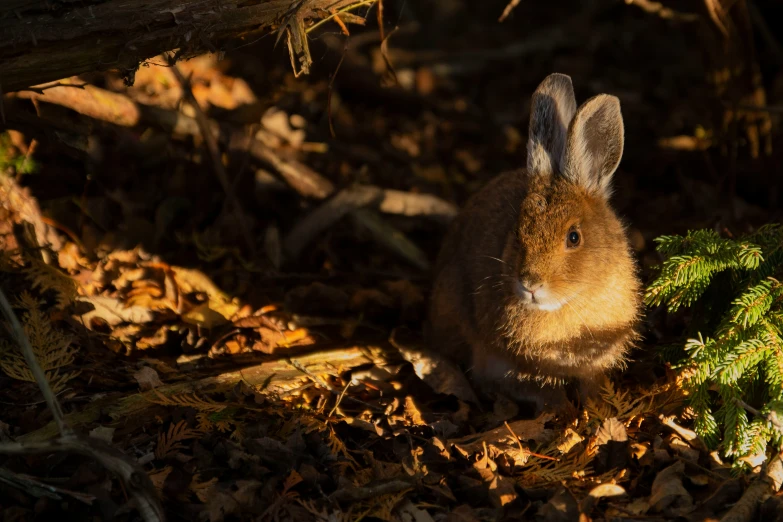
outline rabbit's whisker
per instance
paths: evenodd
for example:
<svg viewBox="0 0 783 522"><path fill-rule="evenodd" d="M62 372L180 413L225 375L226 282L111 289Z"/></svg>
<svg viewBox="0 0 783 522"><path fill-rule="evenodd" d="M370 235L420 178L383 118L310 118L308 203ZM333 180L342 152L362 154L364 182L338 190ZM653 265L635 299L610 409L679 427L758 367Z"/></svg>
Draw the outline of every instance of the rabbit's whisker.
<svg viewBox="0 0 783 522"><path fill-rule="evenodd" d="M504 264L507 264L507 262L499 258L487 255L482 255L479 257L483 257L498 261Z"/></svg>

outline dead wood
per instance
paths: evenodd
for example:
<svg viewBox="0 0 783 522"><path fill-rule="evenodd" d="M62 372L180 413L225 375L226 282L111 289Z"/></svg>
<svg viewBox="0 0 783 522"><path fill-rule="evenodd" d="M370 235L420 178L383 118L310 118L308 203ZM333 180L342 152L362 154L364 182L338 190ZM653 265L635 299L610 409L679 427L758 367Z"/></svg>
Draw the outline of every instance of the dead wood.
<svg viewBox="0 0 783 522"><path fill-rule="evenodd" d="M737 503L721 518L721 522L748 522L754 519L760 505L766 498L779 490L783 479L783 463L782 456L779 454L768 463L766 471L761 473L750 485Z"/></svg>
<svg viewBox="0 0 783 522"><path fill-rule="evenodd" d="M355 0L278 0L205 2L201 0L88 0L81 2L45 2L38 0L13 0L0 7L0 81L5 93L91 71L113 69L121 71L130 80L142 61L166 51L181 49L186 57L209 51L214 52L227 48L237 39L251 40L276 29L282 30L303 71L307 72L310 59L306 44L305 21L329 16L329 9L339 9L351 5Z"/></svg>
<svg viewBox="0 0 783 522"><path fill-rule="evenodd" d="M284 247L286 254L294 258L318 235L346 215L367 207L376 208L382 212L408 216L427 216L443 223L448 222L456 216L457 210L455 206L435 196L383 189L373 186L356 186L345 189L307 215L294 227L285 240ZM422 254L406 249L405 255L414 265L424 268L428 265ZM399 244L391 245L394 250L399 250ZM363 224L368 220L362 219Z"/></svg>
<svg viewBox="0 0 783 522"><path fill-rule="evenodd" d="M17 343L54 419L51 424L55 427L56 438L30 444L8 442L0 444L0 454L31 454L61 451L75 452L92 458L119 477L136 508L146 522L163 522L165 517L158 495L149 477L139 464L114 447L98 439L82 436L74 432L72 427L64 417L61 406L38 360L28 337L21 325L4 293L0 290L0 310L8 326L11 336Z"/></svg>
<svg viewBox="0 0 783 522"><path fill-rule="evenodd" d="M176 64L176 59L172 55L169 59L169 65L181 87L184 94L184 98L190 106L194 112L200 134L203 138L213 166L213 170L223 188L226 195L226 203L233 212L251 255L255 258L256 250L255 245L245 213L223 166L222 157L217 138L212 131L211 122L204 113L193 94L190 82L182 74Z"/></svg>
<svg viewBox="0 0 783 522"><path fill-rule="evenodd" d="M8 98L28 99L62 106L94 119L126 127L149 124L175 134L201 136L203 128L209 128L213 139L225 138L229 150L246 150L256 159L273 167L292 189L305 198L325 199L334 194L335 188L331 181L296 159L284 157L264 143L241 132L221 132L221 125L214 120L204 118L203 122L178 112L136 102L127 96L90 85L76 78L72 78L46 85L41 85L32 90L11 94ZM304 219L289 239L292 253L296 254L319 233L351 210L369 206L376 208L383 213L426 218L446 224L457 215L456 206L434 195L401 191L370 186L358 186L346 190ZM16 126L16 114L10 114L11 128ZM29 124L29 117L19 123ZM417 266L421 264L418 259L413 261Z"/></svg>
<svg viewBox="0 0 783 522"><path fill-rule="evenodd" d="M208 143L232 134L232 138L228 140L228 148L246 150L255 158L272 166L288 184L302 196L319 199L327 198L334 190L333 183L299 161L282 157L275 151L260 141L250 137L236 133L222 132L219 122L204 117L202 121L175 111L135 102L127 96L90 85L76 78L70 78L46 85L37 86L33 89L8 95L7 99L27 99L62 106L94 119L125 127L132 127L143 124L151 125L173 134L204 137ZM30 118L11 110L8 117L10 127L27 131L31 123ZM209 129L210 137L202 128Z"/></svg>
<svg viewBox="0 0 783 522"><path fill-rule="evenodd" d="M115 420L132 417L152 405L152 400L158 401L159 396L169 397L195 393L199 395L226 392L241 381L253 386L263 388L263 393L280 394L300 385L309 378L297 366L303 367L311 374L337 374L356 367L373 362L380 352L373 348L351 347L349 348L321 351L298 356L294 359L286 358L270 361L236 370L205 377L191 379L158 387L151 391L120 397L109 397L92 403L82 411L68 415L65 419L73 426L82 426L98 421L102 416L107 415ZM56 434L57 428L53 422L42 428L19 437L18 440L26 443L44 440Z"/></svg>

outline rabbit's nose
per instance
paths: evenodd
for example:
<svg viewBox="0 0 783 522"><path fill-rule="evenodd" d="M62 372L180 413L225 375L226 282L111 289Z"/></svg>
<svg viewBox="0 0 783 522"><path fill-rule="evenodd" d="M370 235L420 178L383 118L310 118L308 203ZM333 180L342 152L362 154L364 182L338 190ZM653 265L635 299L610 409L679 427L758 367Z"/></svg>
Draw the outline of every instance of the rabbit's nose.
<svg viewBox="0 0 783 522"><path fill-rule="evenodd" d="M536 291L538 291L544 284L540 282L534 282L527 280L521 281L524 291L529 293L534 296Z"/></svg>

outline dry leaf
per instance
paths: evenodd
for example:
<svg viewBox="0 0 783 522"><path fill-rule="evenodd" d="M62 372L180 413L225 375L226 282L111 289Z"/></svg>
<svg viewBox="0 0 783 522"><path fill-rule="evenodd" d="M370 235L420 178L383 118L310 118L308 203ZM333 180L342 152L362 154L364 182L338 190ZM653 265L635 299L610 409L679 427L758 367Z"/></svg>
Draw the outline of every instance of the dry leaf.
<svg viewBox="0 0 783 522"><path fill-rule="evenodd" d="M571 522L578 521L580 513L578 504L572 493L567 488L560 488L556 494L544 505L538 510L538 518L546 522Z"/></svg>
<svg viewBox="0 0 783 522"><path fill-rule="evenodd" d="M693 504L693 499L683 485L682 478L685 468L685 463L679 460L678 462L666 468L659 473L653 481L649 505L651 510L655 512L663 512L671 514L682 514L688 511Z"/></svg>
<svg viewBox="0 0 783 522"><path fill-rule="evenodd" d="M237 301L233 300L213 283L211 279L201 272L197 270L187 269L181 267L171 266L170 269L174 274L174 278L181 293L186 294L197 292L205 293L208 297L208 307L202 311L205 315L205 320L210 320L218 322L222 320L222 324L228 321L238 312L241 307ZM222 315L222 319L218 319L214 314Z"/></svg>
<svg viewBox="0 0 783 522"><path fill-rule="evenodd" d="M277 147L281 146L279 140L281 138L287 141L291 145L295 147L300 147L304 141L306 134L304 130L292 128L288 114L276 107L271 107L262 117L261 122L265 129L261 131L257 134L256 138L266 142L268 146Z"/></svg>
<svg viewBox="0 0 783 522"><path fill-rule="evenodd" d="M428 421L417 405L413 397L409 396L405 396L404 412L405 418L413 425L427 425Z"/></svg>
<svg viewBox="0 0 783 522"><path fill-rule="evenodd" d="M519 420L486 432L471 435L458 439L449 440L449 444L453 446L464 455L471 455L484 451L485 447L493 448L500 453L505 453L508 457L512 458L517 465L525 465L530 454L524 447L520 449L520 444L532 440L538 443L545 443L551 441L553 437L553 430L544 428L545 424L555 416L550 413L545 413L535 419L529 420Z"/></svg>
<svg viewBox="0 0 783 522"><path fill-rule="evenodd" d="M199 482L199 475L194 475L189 486L189 488L197 497L202 503L208 503L215 491L215 486L218 481L217 477L214 477L204 482Z"/></svg>
<svg viewBox="0 0 783 522"><path fill-rule="evenodd" d="M558 445L558 449L562 454L566 454L571 451L572 448L584 440L584 438L571 428L567 428L561 437L561 441Z"/></svg>
<svg viewBox="0 0 783 522"><path fill-rule="evenodd" d="M261 497L257 492L263 487L263 483L253 480L238 480L231 484L231 487L225 491L215 491L213 495L207 504L204 516L210 522L222 522L228 517L235 514L245 512L255 512L254 507L261 501Z"/></svg>
<svg viewBox="0 0 783 522"><path fill-rule="evenodd" d="M158 376L157 372L152 367L145 366L133 374L134 379L138 382L141 391L147 391L153 388L163 385Z"/></svg>
<svg viewBox="0 0 783 522"><path fill-rule="evenodd" d="M501 475L496 472L489 485L489 494L490 500L495 507L501 507L516 500L517 494L514 487L515 483L512 479Z"/></svg>
<svg viewBox="0 0 783 522"><path fill-rule="evenodd" d="M252 350L259 351L270 354L275 353L277 348L288 348L292 346L301 346L313 344L317 341L311 336L308 330L304 328L299 328L293 331L287 330L280 330L264 326L256 328L256 332L261 336L261 339L253 345Z"/></svg>
<svg viewBox="0 0 783 522"><path fill-rule="evenodd" d="M399 518L402 522L435 522L431 515L428 512L417 507L408 499L404 499L401 503L398 504L396 511Z"/></svg>
<svg viewBox="0 0 783 522"><path fill-rule="evenodd" d="M60 267L71 272L75 272L83 268L90 266L89 261L81 255L79 247L74 242L67 242L58 253L58 263Z"/></svg>
<svg viewBox="0 0 783 522"><path fill-rule="evenodd" d="M475 514L470 506L466 504L463 504L448 512L443 522L479 522L480 519Z"/></svg>
<svg viewBox="0 0 783 522"><path fill-rule="evenodd" d="M105 322L110 326L115 326L125 322L129 323L142 324L153 321L153 315L150 310L137 306L133 306L125 307L118 299L109 297L99 296L91 296L89 297L81 296L76 298L77 302L87 303L93 306L93 310L86 312L80 316L86 326L89 328L93 319L99 319ZM75 318L79 321L79 315Z"/></svg>
<svg viewBox="0 0 783 522"><path fill-rule="evenodd" d="M228 323L228 318L217 311L212 309L210 302L205 302L198 306L197 306L182 316L182 320L187 323L192 324L209 329Z"/></svg>
<svg viewBox="0 0 783 522"><path fill-rule="evenodd" d="M676 436L671 436L669 440L669 446L676 454L685 459L693 462L697 462L700 456L700 452L692 447L680 438ZM763 452L761 454L762 459L766 458Z"/></svg>
<svg viewBox="0 0 783 522"><path fill-rule="evenodd" d="M597 438L596 443L599 445L605 444L610 441L623 442L628 440L627 432L625 427L618 419L613 417L605 420L597 432Z"/></svg>
<svg viewBox="0 0 783 522"><path fill-rule="evenodd" d="M149 473L149 477L158 491L162 491L165 481L168 476L174 469L170 466L165 466L163 469L154 471Z"/></svg>
<svg viewBox="0 0 783 522"><path fill-rule="evenodd" d="M599 447L594 466L595 472L601 473L613 469L620 469L626 466L628 458L628 438L625 426L617 418L613 417L604 420L596 435L596 445Z"/></svg>
<svg viewBox="0 0 783 522"><path fill-rule="evenodd" d="M588 496L583 499L580 504L580 511L585 514L589 514L592 510L594 505L600 498L621 496L626 494L625 489L617 484L605 483L594 488L589 492Z"/></svg>
<svg viewBox="0 0 783 522"><path fill-rule="evenodd" d="M451 394L462 400L478 404L478 399L468 380L460 368L454 363L438 353L427 350L414 350L398 345L398 349L404 358L412 364L416 375L438 393Z"/></svg>
<svg viewBox="0 0 783 522"><path fill-rule="evenodd" d="M90 437L92 437L101 440L110 444L112 443L113 433L115 432L115 428L99 426L89 432Z"/></svg>

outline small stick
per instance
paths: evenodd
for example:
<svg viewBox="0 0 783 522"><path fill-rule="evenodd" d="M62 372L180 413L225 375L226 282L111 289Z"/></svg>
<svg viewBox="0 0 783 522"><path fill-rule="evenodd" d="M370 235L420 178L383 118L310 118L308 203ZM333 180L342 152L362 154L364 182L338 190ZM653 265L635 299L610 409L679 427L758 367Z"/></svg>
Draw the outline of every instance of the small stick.
<svg viewBox="0 0 783 522"><path fill-rule="evenodd" d="M521 452L530 456L534 456L541 459L559 462L560 459L553 457L532 452L522 446L521 440L516 434L506 420L504 424L519 446Z"/></svg>
<svg viewBox="0 0 783 522"><path fill-rule="evenodd" d="M31 454L58 451L70 451L94 458L107 469L118 475L121 484L129 490L132 498L142 518L148 522L161 522L166 519L154 486L146 473L139 465L117 449L99 439L77 435L66 422L60 405L40 365L30 342L4 293L0 288L0 308L11 329L11 333L21 350L31 372L49 407L60 434L56 439L37 443L8 443L0 444L0 453L15 455Z"/></svg>
<svg viewBox="0 0 783 522"><path fill-rule="evenodd" d="M754 415L757 416L763 417L780 431L783 431L783 426L775 413L771 412L766 415L764 415L758 410L741 400L742 399L734 398L734 403L743 408Z"/></svg>
<svg viewBox="0 0 783 522"><path fill-rule="evenodd" d="M366 486L338 490L330 495L330 499L338 502L345 501L358 502L369 498L396 493L415 487L412 483L403 480L395 479Z"/></svg>
<svg viewBox="0 0 783 522"><path fill-rule="evenodd" d="M340 403L345 395L348 389L351 385L351 381L348 381L348 382L341 392L339 396L338 396L335 404L328 415L328 417L332 417L335 412L338 408Z"/></svg>
<svg viewBox="0 0 783 522"><path fill-rule="evenodd" d="M75 435L66 422L60 405L49 383L45 374L36 357L35 352L16 315L2 290L0 290L0 305L4 318L10 326L12 336L20 347L26 362L51 412L61 437L70 437Z"/></svg>
<svg viewBox="0 0 783 522"><path fill-rule="evenodd" d="M678 22L692 22L696 21L700 18L698 14L692 13L687 13L679 12L665 6L659 2L648 0L625 0L626 4L631 5L635 5L649 14L656 15L662 19L670 20Z"/></svg>
<svg viewBox="0 0 783 522"><path fill-rule="evenodd" d="M309 370L295 359L288 359L287 362L311 379L315 384L325 389L334 395L343 395L347 387L343 390L343 393L338 392L335 388L318 376ZM351 396L347 396L346 398L377 412L382 411L381 409L369 403Z"/></svg>
<svg viewBox="0 0 783 522"><path fill-rule="evenodd" d="M783 473L783 462L781 458L783 455L779 454L768 464L766 472L760 474L750 485L742 496L721 519L721 522L749 522L754 519L759 506L765 497L780 489L780 478Z"/></svg>
<svg viewBox="0 0 783 522"><path fill-rule="evenodd" d="M189 81L184 77L175 64L176 60L172 54L168 58L171 70L182 88L184 97L191 106L195 114L198 125L212 161L213 169L226 195L228 203L233 210L242 233L252 256L255 257L256 249L248 224L239 201L234 191L223 166L220 150L215 137L211 130L209 121L194 96Z"/></svg>
<svg viewBox="0 0 783 522"><path fill-rule="evenodd" d="M698 450L704 451L708 450L705 444L695 432L679 425L675 421L675 416L669 416L659 415L660 422L674 431L694 448Z"/></svg>

